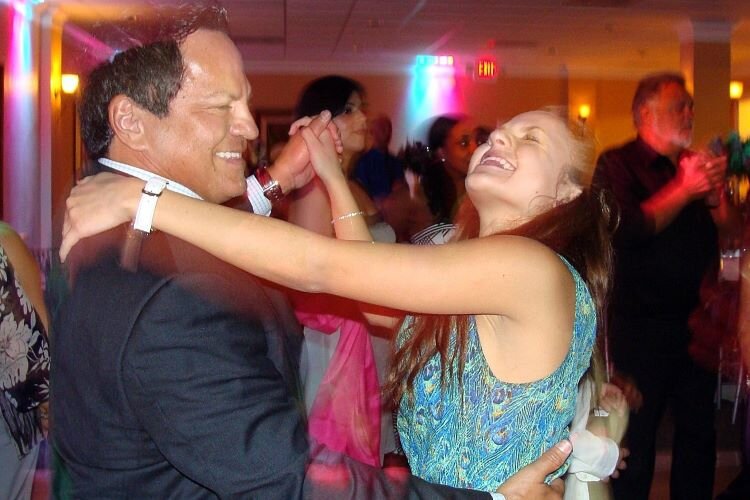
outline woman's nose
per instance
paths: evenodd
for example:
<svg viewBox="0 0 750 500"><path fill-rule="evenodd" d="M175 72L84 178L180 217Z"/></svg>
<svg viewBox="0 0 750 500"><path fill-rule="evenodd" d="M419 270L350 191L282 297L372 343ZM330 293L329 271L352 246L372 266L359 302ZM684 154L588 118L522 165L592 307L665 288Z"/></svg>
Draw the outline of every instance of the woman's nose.
<svg viewBox="0 0 750 500"><path fill-rule="evenodd" d="M510 146L510 139L508 135L501 129L495 129L490 135L490 146L496 146L494 145L503 146Z"/></svg>

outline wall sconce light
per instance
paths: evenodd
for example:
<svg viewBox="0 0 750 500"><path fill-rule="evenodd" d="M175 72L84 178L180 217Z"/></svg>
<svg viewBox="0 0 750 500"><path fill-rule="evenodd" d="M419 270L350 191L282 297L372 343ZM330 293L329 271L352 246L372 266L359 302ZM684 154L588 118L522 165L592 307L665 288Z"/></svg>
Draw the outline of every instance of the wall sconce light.
<svg viewBox="0 0 750 500"><path fill-rule="evenodd" d="M587 104L583 104L579 106L578 111L578 119L582 122L580 123L585 124L586 121L590 115L591 110L589 105Z"/></svg>
<svg viewBox="0 0 750 500"><path fill-rule="evenodd" d="M74 94L78 88L79 82L79 76L76 74L61 74L61 88L64 94Z"/></svg>
<svg viewBox="0 0 750 500"><path fill-rule="evenodd" d="M743 82L737 81L731 81L729 87L729 91L730 99L738 100L742 98L744 87Z"/></svg>

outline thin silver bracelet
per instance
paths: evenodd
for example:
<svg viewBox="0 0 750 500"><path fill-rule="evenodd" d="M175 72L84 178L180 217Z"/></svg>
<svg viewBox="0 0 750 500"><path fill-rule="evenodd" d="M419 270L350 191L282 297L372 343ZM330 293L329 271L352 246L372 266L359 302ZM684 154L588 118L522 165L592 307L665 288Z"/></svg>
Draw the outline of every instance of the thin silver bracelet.
<svg viewBox="0 0 750 500"><path fill-rule="evenodd" d="M352 212L336 217L331 220L331 224L334 224L335 222L358 216L364 216L366 212L362 211L358 211L356 212Z"/></svg>

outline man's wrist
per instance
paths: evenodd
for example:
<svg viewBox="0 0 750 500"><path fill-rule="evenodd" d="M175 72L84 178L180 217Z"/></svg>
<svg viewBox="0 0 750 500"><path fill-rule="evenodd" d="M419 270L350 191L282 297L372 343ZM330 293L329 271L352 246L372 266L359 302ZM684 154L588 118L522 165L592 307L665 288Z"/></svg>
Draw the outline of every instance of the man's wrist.
<svg viewBox="0 0 750 500"><path fill-rule="evenodd" d="M261 187L264 195L271 203L275 203L281 201L285 195L279 182L276 178L274 178L266 167L260 167L255 171L254 175Z"/></svg>
<svg viewBox="0 0 750 500"><path fill-rule="evenodd" d="M293 180L288 176L284 174L284 167L275 163L268 166L266 170L271 177L276 180L283 196L287 195L294 190Z"/></svg>

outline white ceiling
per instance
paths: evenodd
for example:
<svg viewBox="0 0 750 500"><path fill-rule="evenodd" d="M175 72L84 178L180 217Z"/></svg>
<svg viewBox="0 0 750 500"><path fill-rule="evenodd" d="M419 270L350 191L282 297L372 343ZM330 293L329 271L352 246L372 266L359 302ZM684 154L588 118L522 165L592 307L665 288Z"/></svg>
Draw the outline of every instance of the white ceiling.
<svg viewBox="0 0 750 500"><path fill-rule="evenodd" d="M459 67L469 65L480 55L495 56L505 74L535 76L565 72L574 77L638 77L649 71L679 68L680 40L689 35L692 25L698 35L719 40L731 37L732 78L750 79L750 0L228 0L223 3L229 10L231 34L243 53L249 70L257 72L303 72L319 73L328 71L387 72L407 71L417 54L452 54ZM73 22L87 29L93 23L135 15L137 8L120 0L57 1Z"/></svg>

